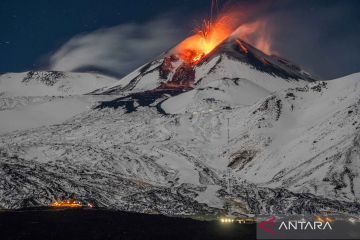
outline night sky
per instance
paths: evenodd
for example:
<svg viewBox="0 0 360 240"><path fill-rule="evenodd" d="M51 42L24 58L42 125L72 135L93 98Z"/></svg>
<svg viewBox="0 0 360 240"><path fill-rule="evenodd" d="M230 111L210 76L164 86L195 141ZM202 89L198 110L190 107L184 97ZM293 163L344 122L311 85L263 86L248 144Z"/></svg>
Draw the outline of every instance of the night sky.
<svg viewBox="0 0 360 240"><path fill-rule="evenodd" d="M33 69L80 70L96 70L120 77L136 67L155 57L189 35L196 24L209 13L210 0L134 0L130 1L116 0L75 0L71 1L41 0L0 0L0 72L18 72ZM260 11L252 18L261 17L267 18L272 27L271 41L273 50L278 54L293 61L313 73L325 79L333 78L360 71L360 1L354 0L324 0L283 1L279 0L265 10ZM233 1L249 4L256 4L260 1Z"/></svg>

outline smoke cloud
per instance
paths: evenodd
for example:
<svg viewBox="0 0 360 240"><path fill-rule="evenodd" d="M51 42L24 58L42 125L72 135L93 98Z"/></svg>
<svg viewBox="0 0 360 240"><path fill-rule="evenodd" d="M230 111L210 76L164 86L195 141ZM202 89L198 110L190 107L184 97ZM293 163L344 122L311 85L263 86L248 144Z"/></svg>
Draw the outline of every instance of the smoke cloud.
<svg viewBox="0 0 360 240"><path fill-rule="evenodd" d="M49 62L51 70L66 71L97 70L117 76L122 76L137 67L145 63L173 46L183 38L184 34L178 27L167 18L160 18L144 24L138 24L132 23L120 25L113 27L100 29L93 32L78 35L74 37L67 42L50 57Z"/></svg>

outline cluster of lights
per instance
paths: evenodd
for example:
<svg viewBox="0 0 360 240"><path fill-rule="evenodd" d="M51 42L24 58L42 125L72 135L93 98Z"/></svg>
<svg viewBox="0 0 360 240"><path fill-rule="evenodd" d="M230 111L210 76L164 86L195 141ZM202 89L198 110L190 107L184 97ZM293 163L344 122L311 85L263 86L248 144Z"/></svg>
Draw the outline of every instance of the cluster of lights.
<svg viewBox="0 0 360 240"><path fill-rule="evenodd" d="M228 218L220 218L220 222L223 223L233 223L234 221L234 219Z"/></svg>
<svg viewBox="0 0 360 240"><path fill-rule="evenodd" d="M50 204L51 207L58 208L79 208L87 206L87 207L92 208L93 206L92 204L88 203L87 205L83 205L80 201L72 200L68 200L64 201L56 201Z"/></svg>

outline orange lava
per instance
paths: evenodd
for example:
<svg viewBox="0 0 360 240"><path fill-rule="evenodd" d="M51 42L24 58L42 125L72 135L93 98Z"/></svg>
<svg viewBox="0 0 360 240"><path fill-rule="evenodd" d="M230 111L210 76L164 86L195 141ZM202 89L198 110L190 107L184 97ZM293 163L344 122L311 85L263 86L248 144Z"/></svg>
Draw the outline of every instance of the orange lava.
<svg viewBox="0 0 360 240"><path fill-rule="evenodd" d="M196 34L186 39L177 46L177 52L179 53L179 57L184 61L191 64L195 64L198 62L215 48L231 34L233 30L231 25L227 24L228 17L222 17L214 22L208 21L204 21L202 27L196 30Z"/></svg>
<svg viewBox="0 0 360 240"><path fill-rule="evenodd" d="M83 207L82 203L78 201L72 200L69 200L65 201L56 201L50 204L51 207L58 208L78 208Z"/></svg>
<svg viewBox="0 0 360 240"><path fill-rule="evenodd" d="M250 51L245 47L241 41L237 39L236 41L240 47L240 48L242 51L243 52L246 54Z"/></svg>
<svg viewBox="0 0 360 240"><path fill-rule="evenodd" d="M231 36L235 38L239 38L250 43L265 53L270 55L271 51L271 44L267 34L266 22L260 20L239 24L239 13L233 12L232 13L224 14L215 21L204 21L200 28L196 29L195 34L189 37L179 44L175 49L176 52L183 61L189 64L195 64L200 61L220 44L225 40ZM242 51L247 55L248 50L241 44L239 44Z"/></svg>

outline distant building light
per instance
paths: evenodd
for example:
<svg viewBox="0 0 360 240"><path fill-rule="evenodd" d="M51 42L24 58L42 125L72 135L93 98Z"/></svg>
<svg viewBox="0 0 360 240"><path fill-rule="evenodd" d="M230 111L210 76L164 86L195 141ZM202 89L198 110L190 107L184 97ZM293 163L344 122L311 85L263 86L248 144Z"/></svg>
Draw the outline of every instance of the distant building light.
<svg viewBox="0 0 360 240"><path fill-rule="evenodd" d="M355 224L356 220L355 218L350 218L348 219L350 223Z"/></svg>

